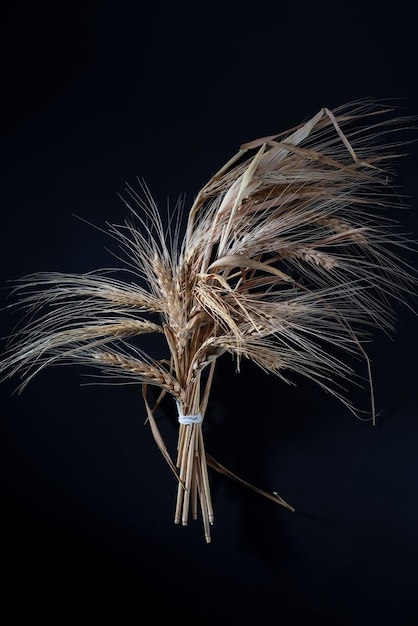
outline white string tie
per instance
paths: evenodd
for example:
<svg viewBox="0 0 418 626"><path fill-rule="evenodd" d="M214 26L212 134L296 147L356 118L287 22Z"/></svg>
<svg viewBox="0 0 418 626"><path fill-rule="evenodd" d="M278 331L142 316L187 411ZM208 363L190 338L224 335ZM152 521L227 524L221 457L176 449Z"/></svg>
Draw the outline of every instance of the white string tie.
<svg viewBox="0 0 418 626"><path fill-rule="evenodd" d="M181 424L186 425L198 423L202 422L203 418L201 413L199 412L195 414L185 415L182 414L180 409L180 405L178 401L176 401L177 403L178 415L178 422Z"/></svg>

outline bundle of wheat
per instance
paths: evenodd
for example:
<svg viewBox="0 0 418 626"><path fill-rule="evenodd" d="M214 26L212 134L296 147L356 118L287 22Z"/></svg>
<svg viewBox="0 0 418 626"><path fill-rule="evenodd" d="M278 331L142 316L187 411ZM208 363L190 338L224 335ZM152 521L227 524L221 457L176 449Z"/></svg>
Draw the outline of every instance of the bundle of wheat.
<svg viewBox="0 0 418 626"><path fill-rule="evenodd" d="M190 514L196 519L200 502L206 541L211 541L210 525L214 520L207 466L240 480L205 453L202 427L217 358L226 352L234 355L238 366L243 357L288 381L287 372L297 372L315 381L356 413L340 382L356 375L343 355L358 354L371 368L363 345L372 328L393 328L394 316L391 300L404 302L416 289L417 277L400 252L413 246L407 235L400 233L390 213L402 203L389 185L397 148L405 143L397 137L401 129L411 130L412 119L393 116L382 104L362 101L331 111L324 109L297 128L245 144L200 190L188 214L184 235L178 225L167 229L150 194L143 185L141 194L129 186L125 200L131 216L123 225L111 225L108 230L128 255L130 268L138 277L135 283L121 281L107 271L75 275L58 273L33 274L17 282L18 302L31 313L26 324L10 338L0 368L4 377L22 374L21 390L38 371L50 364L64 360L92 365L108 375L142 383L145 405L153 436L179 482L175 522L186 525ZM160 434L145 391L150 384L171 395L177 404L179 425L177 458L173 461ZM166 360L145 353L132 339L145 333L161 333L171 355ZM283 499L244 483L267 497L293 510ZM370 375L371 419L375 420L372 385Z"/></svg>

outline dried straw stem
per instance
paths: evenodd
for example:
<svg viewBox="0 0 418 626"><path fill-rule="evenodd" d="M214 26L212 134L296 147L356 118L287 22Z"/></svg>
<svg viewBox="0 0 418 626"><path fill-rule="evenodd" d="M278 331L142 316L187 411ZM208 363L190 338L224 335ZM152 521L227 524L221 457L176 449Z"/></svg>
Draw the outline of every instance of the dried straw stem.
<svg viewBox="0 0 418 626"><path fill-rule="evenodd" d="M179 428L176 466L179 470L179 480L174 520L177 525L181 522L184 526L188 524L190 505L192 519L197 519L198 499L200 503L203 522L205 538L207 542L211 541L210 525L214 522L214 515L209 484L206 455L202 430L203 417L211 383L211 376L207 383L205 392L201 402L200 395L200 372L187 388L189 393L190 403L185 405L179 404L179 408L183 415L201 415L202 421L195 423L180 423Z"/></svg>
<svg viewBox="0 0 418 626"><path fill-rule="evenodd" d="M211 539L210 526L214 520L214 515L209 484L206 456L204 445L201 422L196 424L180 424L179 428L177 461L176 465L179 469L179 480L174 521L177 525L181 522L184 526L188 524L190 503L192 510L192 519L197 519L197 497L199 498L204 528L205 539L209 543Z"/></svg>

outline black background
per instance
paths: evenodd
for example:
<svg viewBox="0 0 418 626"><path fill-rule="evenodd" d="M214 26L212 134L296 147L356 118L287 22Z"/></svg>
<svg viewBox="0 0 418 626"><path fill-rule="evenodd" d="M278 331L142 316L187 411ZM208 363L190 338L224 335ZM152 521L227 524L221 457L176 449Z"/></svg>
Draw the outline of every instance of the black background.
<svg viewBox="0 0 418 626"><path fill-rule="evenodd" d="M207 451L242 478L268 491L277 491L298 509L294 514L211 472L216 520L211 545L205 545L200 520L184 528L173 525L176 483L148 432L139 387L84 386L84 371L75 367L52 368L39 375L20 396L12 393L18 381L7 381L1 385L1 430L2 610L11 610L10 625L27 614L54 625L86 619L92 623L132 624L162 617L174 624L237 621L321 620L322 624L395 626L418 624L418 447L416 318L409 310L399 308L395 340L378 335L371 346L379 420L376 428L355 418L335 401L304 380L294 389L246 364L239 376L228 359L220 362L208 414ZM212 173L234 154L242 142L293 127L325 106L331 108L360 97L400 98L405 114L418 114L416 15L413 2L345 4L303 3L149 3L74 0L70 2L17 3L1 8L1 254L2 304L6 303L7 281L37 270L80 272L113 265L107 237L74 216L100 226L125 219L125 208L117 194L138 176L145 179L162 210L184 193L187 204ZM416 149L399 167L399 180L416 206L418 198ZM176 444L169 413L160 415L160 425L170 448ZM17 318L2 310L1 335L9 334ZM406 229L417 235L416 207L403 218ZM354 400L367 405L367 394L355 391Z"/></svg>

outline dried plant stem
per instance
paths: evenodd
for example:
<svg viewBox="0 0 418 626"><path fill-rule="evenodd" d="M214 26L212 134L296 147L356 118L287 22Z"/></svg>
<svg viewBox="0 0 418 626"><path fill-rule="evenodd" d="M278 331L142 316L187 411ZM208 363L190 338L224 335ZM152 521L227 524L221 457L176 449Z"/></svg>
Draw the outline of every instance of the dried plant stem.
<svg viewBox="0 0 418 626"><path fill-rule="evenodd" d="M175 524L188 525L190 502L192 503L192 518L197 519L197 496L200 502L204 525L206 542L211 542L209 526L213 521L213 510L211 500L207 470L206 458L203 440L201 423L196 424L180 424L177 467L179 468L179 479L175 517Z"/></svg>
<svg viewBox="0 0 418 626"><path fill-rule="evenodd" d="M214 520L214 516L210 491L205 448L202 430L202 421L194 423L186 424L180 423L179 428L176 466L179 471L178 476L179 480L177 492L177 497L174 520L177 525L181 522L183 526L187 526L190 515L190 507L192 519L197 519L199 501L202 514L205 538L207 542L211 542L210 526ZM200 413L200 376L191 384L190 395L193 401L188 406L187 413L192 415Z"/></svg>

